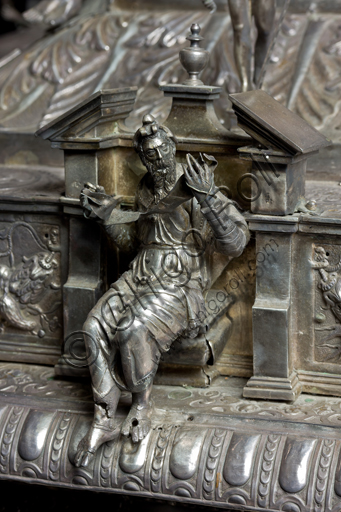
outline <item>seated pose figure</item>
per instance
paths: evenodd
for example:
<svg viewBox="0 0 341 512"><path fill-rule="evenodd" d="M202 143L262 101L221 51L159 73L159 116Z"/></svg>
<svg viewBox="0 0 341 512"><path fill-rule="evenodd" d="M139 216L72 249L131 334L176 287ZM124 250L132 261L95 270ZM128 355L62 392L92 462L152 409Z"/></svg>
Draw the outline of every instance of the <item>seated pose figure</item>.
<svg viewBox="0 0 341 512"><path fill-rule="evenodd" d="M135 443L143 439L150 431L153 406L151 398L152 385L162 353L169 350L173 342L181 336L196 337L205 317L204 297L211 284L212 259L214 251L222 253L228 260L241 254L249 239L247 224L232 202L215 187L213 171L217 164L213 157L202 155L196 160L188 153L186 165L175 162L176 140L168 128L159 125L151 115L145 115L143 125L134 135L134 147L147 171L138 186L135 198L135 212L125 212L116 207L118 202L117 197L105 195L103 188L89 184L82 190L81 199L86 216L99 219L108 235L121 250L138 249L129 269L113 284L90 312L84 325L84 336L91 377L95 408L94 420L89 431L79 445L75 460L76 466L87 466L92 456L102 444L115 438L119 432L115 415L121 391L128 390L132 393L132 407L120 430L124 436L130 436Z"/></svg>

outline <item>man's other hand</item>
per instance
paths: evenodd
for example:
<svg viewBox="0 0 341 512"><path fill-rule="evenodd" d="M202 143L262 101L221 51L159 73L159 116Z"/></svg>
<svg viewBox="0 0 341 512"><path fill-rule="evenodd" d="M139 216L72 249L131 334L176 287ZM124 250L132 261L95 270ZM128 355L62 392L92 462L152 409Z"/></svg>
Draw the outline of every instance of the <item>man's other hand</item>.
<svg viewBox="0 0 341 512"><path fill-rule="evenodd" d="M122 200L122 196L110 195L106 195L104 187L98 185L94 185L90 183L86 183L80 194L80 201L84 211L84 216L87 218L91 218L104 221L108 219L113 209L117 207Z"/></svg>

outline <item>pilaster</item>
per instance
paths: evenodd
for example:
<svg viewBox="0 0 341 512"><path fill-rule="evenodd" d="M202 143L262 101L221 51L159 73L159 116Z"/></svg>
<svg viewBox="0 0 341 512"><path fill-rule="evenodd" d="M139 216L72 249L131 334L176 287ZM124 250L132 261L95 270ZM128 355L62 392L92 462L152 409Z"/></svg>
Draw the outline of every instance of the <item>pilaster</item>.
<svg viewBox="0 0 341 512"><path fill-rule="evenodd" d="M63 375L88 375L85 362L84 345L82 341L82 327L89 312L104 292L103 281L103 256L101 252L101 231L97 224L83 218L79 200L79 194L87 181L96 186L100 184L99 175L103 159L113 161L113 153L121 142L121 124L133 109L136 96L136 87L125 88L99 91L38 131L37 135L50 140L52 147L64 150L65 176L65 196L61 199L64 206L64 212L69 215L69 269L68 278L63 288L64 316L64 352L56 367L56 373Z"/></svg>
<svg viewBox="0 0 341 512"><path fill-rule="evenodd" d="M251 180L250 210L251 214L249 227L256 233L256 298L252 309L253 331L253 375L249 380L243 391L243 397L294 401L301 392L302 387L297 376L293 356L296 341L293 323L293 312L297 306L295 296L297 273L293 263L293 251L294 238L298 229L298 219L295 213L305 203L305 174L307 158L329 143L326 138L300 118L263 91L259 90L230 95L230 97L240 125L256 142L251 146L240 148L240 158L252 162L251 173L245 176Z"/></svg>

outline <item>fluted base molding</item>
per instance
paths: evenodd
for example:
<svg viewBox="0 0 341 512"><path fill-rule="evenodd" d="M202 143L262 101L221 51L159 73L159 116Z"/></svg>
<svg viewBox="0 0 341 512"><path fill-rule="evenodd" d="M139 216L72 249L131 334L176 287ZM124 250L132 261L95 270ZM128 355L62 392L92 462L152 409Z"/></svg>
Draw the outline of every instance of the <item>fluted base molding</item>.
<svg viewBox="0 0 341 512"><path fill-rule="evenodd" d="M53 369L49 368L0 363L0 478L57 486L130 494L168 500L200 504L223 509L298 512L341 512L341 399L303 395L292 405L243 399L242 394L245 378L219 378L207 389L198 389L156 385L152 393L155 407L151 432L138 445L118 434L114 440L100 447L88 468L76 468L73 463L78 443L86 433L92 420L93 406L89 387L84 384L53 379ZM117 426L121 424L129 409L131 397L124 393L116 416Z"/></svg>

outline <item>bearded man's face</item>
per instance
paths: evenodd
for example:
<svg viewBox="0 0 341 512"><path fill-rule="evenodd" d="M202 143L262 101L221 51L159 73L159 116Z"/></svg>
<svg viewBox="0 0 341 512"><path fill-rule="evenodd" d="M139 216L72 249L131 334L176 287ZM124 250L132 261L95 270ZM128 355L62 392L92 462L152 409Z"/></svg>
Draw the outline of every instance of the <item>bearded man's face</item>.
<svg viewBox="0 0 341 512"><path fill-rule="evenodd" d="M168 188L167 185L173 185L174 183L176 164L174 147L168 139L158 135L147 139L143 143L143 151L145 159L145 165L152 176L154 181L154 185L156 189L164 188Z"/></svg>

